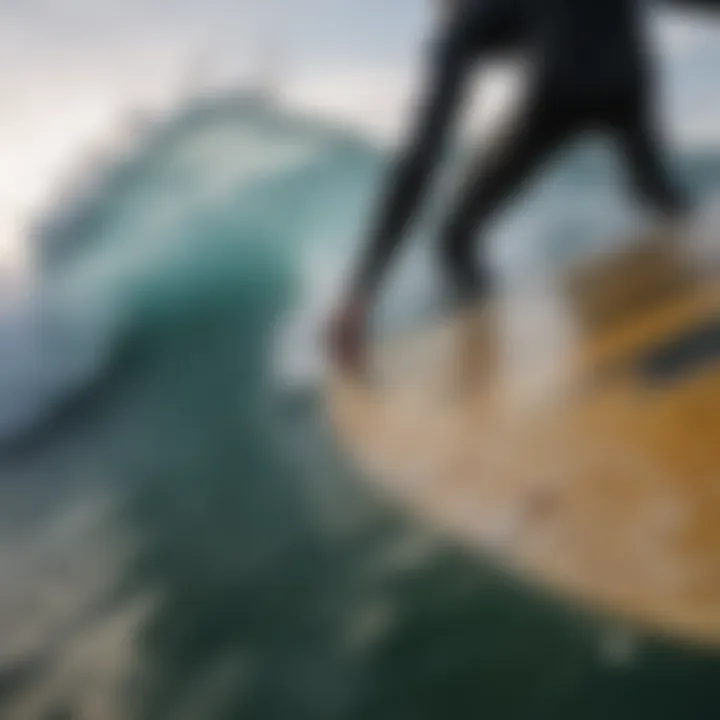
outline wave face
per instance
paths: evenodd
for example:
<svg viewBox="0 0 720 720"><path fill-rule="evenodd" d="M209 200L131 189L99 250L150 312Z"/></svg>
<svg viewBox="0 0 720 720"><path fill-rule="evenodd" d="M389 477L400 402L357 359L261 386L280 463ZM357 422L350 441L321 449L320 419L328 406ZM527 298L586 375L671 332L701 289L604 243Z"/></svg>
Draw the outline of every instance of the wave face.
<svg viewBox="0 0 720 720"><path fill-rule="evenodd" d="M36 235L41 267L32 286L2 309L0 332L6 340L0 362L0 439L21 434L102 373L131 334L156 323L173 323L242 297L245 312L262 311L271 278L277 285L278 299L286 300L298 281L297 271L309 254L329 256L348 246L353 228L361 222L371 182L381 160L377 152L360 139L321 124L286 117L253 99L236 98L199 105L148 134L129 159L94 176L92 187L78 201L59 208Z"/></svg>
<svg viewBox="0 0 720 720"><path fill-rule="evenodd" d="M36 242L40 265L34 284L0 310L0 338L5 349L0 357L0 440L23 434L100 376L132 333L155 322L171 322L243 293L246 311L266 294L266 275L277 278L286 313L278 322L275 354L268 361L282 382L296 386L315 384L324 371L316 340L319 325L339 287L367 220L387 158L359 136L319 122L281 112L255 97L241 96L200 102L146 133L126 160L88 173L87 185L75 201L66 201L37 229ZM635 227L638 219L611 179L617 168L590 150L566 161L494 229L489 259L503 275L556 267L594 249L604 249ZM427 213L408 252L390 282L380 308L380 325L408 321L413 314L422 316L438 304L438 291L429 240L439 220L437 208ZM686 159L685 174L700 188L718 175L716 158Z"/></svg>
<svg viewBox="0 0 720 720"><path fill-rule="evenodd" d="M0 716L20 720L42 717L158 718L323 718L554 717L678 717L690 704L708 717L719 702L714 661L653 641L641 654L634 636L569 612L486 567L371 498L339 457L318 406L316 384L323 374L314 334L352 256L387 158L361 138L313 121L288 116L253 100L233 98L197 104L148 134L126 160L97 174L82 198L61 207L37 232L40 263L35 283L3 306L0 324L0 439L27 442L0 462ZM602 204L615 202L609 168L590 160L563 166L498 229L493 261L507 276L571 259L636 221L626 208L609 214ZM431 211L396 275L381 314L384 323L405 322L435 303L430 240L435 219ZM717 161L685 159L685 173L700 190L720 177ZM599 221L588 234L587 212Z"/></svg>

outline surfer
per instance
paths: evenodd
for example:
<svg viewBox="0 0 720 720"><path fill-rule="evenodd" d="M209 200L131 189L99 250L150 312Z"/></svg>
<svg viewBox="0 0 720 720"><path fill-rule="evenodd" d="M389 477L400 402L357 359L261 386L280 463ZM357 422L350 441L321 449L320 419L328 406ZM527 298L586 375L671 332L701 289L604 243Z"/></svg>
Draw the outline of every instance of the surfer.
<svg viewBox="0 0 720 720"><path fill-rule="evenodd" d="M501 53L520 51L531 61L529 91L523 109L482 160L474 162L440 231L439 260L443 274L459 301L481 296L491 290L488 270L474 259L474 242L492 216L506 204L562 145L588 130L606 132L617 142L638 195L667 217L678 218L689 210L688 200L667 172L661 135L656 122L653 64L644 31L642 0L453 0L444 4L447 11L431 57L424 98L406 144L391 175L360 263L329 328L329 350L334 360L343 367L359 369L363 364L369 311L382 277L422 199L440 156L448 130L466 94L466 82L476 62ZM718 5L717 0L686 0L687 5Z"/></svg>

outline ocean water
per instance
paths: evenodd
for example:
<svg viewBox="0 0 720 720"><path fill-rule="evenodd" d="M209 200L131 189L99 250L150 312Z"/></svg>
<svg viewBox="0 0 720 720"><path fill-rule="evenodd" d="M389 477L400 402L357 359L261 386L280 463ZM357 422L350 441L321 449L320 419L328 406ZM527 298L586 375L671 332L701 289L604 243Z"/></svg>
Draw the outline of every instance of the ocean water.
<svg viewBox="0 0 720 720"><path fill-rule="evenodd" d="M313 120L295 117L247 97L202 101L147 132L128 156L103 169L36 228L38 276L22 293L4 298L0 325L0 719L276 720L489 718L498 719L712 718L720 712L719 659L714 653L647 636L610 618L593 616L502 572L375 495L343 457L322 410L323 367L316 342L320 324L351 260L388 157L361 137ZM639 222L609 178L614 168L591 152L568 158L497 232L491 260L508 281L604 247ZM381 325L388 329L433 309L438 299L431 268L432 212L419 226L416 248L405 257L381 310ZM720 157L679 157L685 180L702 194L720 178Z"/></svg>

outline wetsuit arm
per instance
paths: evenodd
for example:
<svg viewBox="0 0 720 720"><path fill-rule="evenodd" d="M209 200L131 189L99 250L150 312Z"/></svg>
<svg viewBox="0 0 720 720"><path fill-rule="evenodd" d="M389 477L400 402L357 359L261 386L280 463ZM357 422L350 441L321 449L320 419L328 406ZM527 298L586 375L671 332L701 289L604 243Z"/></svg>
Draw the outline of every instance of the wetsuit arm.
<svg viewBox="0 0 720 720"><path fill-rule="evenodd" d="M447 28L431 54L431 66L422 101L407 144L398 157L381 200L379 210L355 280L354 289L357 294L372 292L400 242L409 222L417 210L443 148L446 136L463 94L464 84L471 58L466 40L467 26L456 20Z"/></svg>

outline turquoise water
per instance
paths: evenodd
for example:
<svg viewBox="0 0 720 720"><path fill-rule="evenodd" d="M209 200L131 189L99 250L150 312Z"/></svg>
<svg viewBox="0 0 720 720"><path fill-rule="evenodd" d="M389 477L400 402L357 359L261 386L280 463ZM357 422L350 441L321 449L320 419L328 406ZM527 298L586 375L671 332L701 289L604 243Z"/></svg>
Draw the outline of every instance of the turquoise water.
<svg viewBox="0 0 720 720"><path fill-rule="evenodd" d="M39 236L45 259L36 292L7 318L14 340L1 354L4 400L0 426L6 441L0 474L0 718L267 719L604 718L712 718L720 712L720 663L714 654L638 634L610 619L591 616L489 566L372 494L333 442L315 383L323 372L311 350L317 316L352 248L385 158L359 137L238 100L196 107L149 134L128 161L112 168L82 203L62 208ZM398 307L423 292L421 257L393 296ZM689 178L701 189L718 177L717 162L686 160ZM567 190L566 175L549 182L543 202ZM537 209L528 204L524 216L538 234ZM599 180L588 180L589 193L597 193Z"/></svg>

